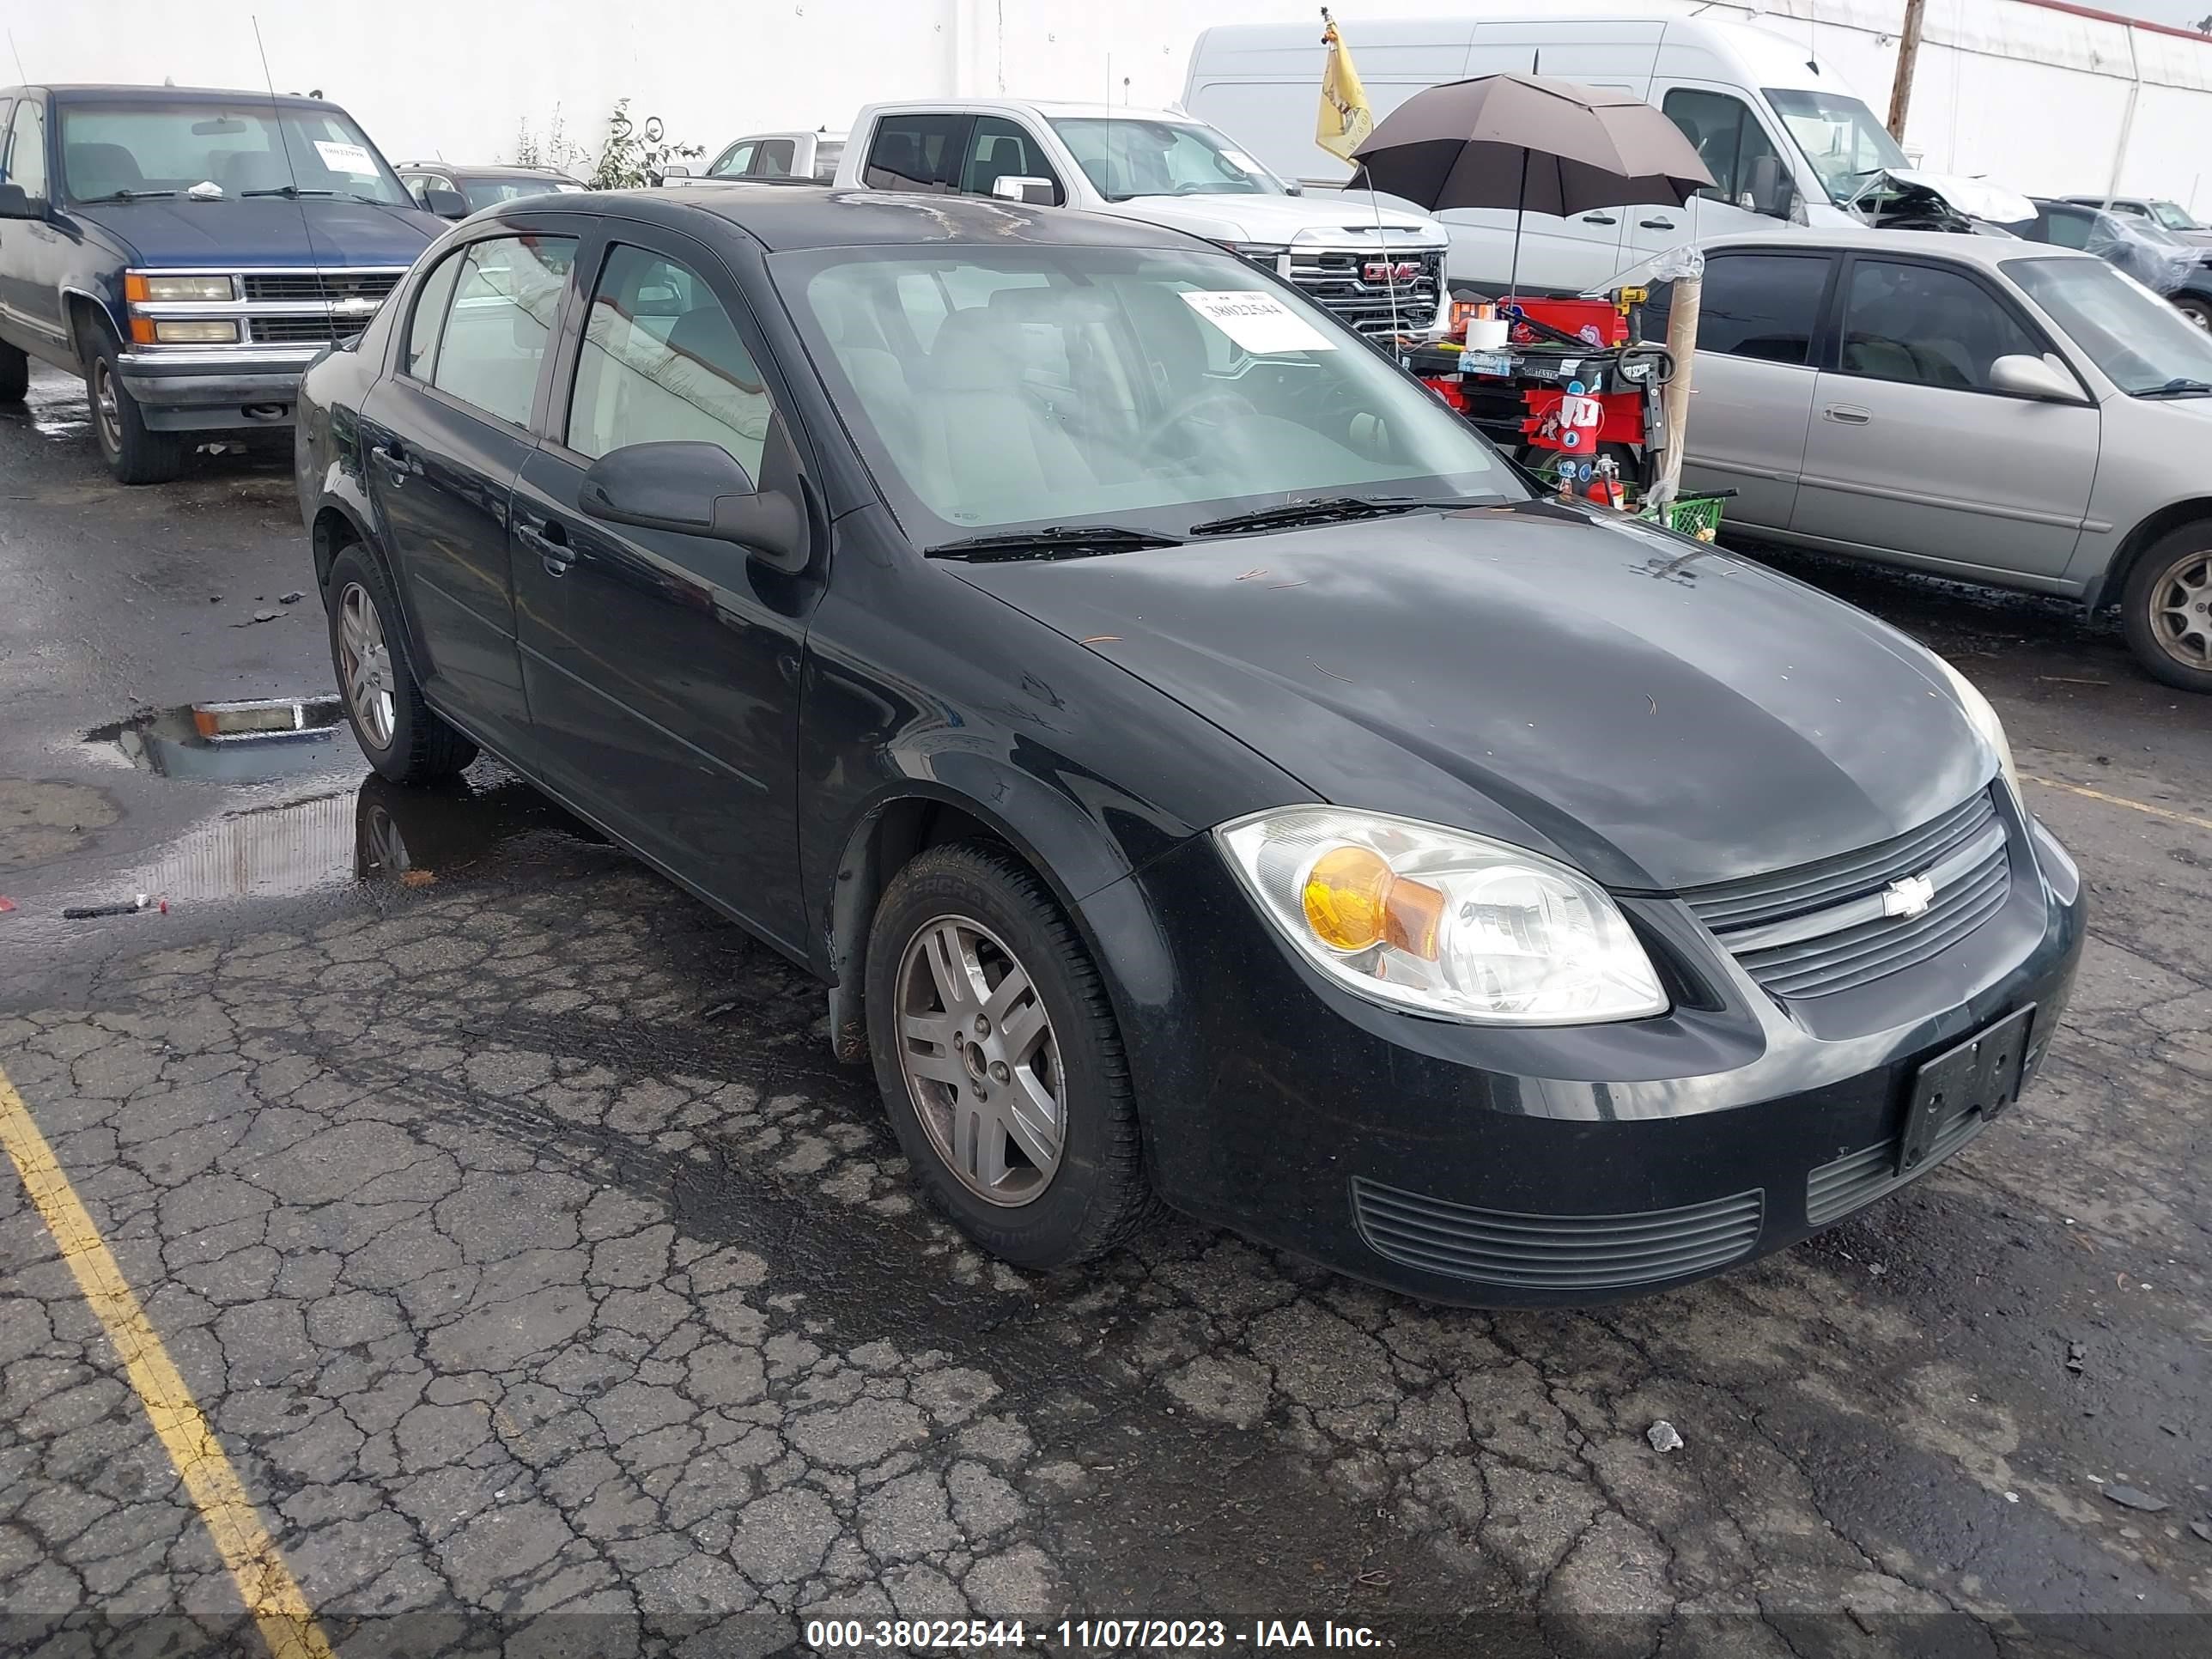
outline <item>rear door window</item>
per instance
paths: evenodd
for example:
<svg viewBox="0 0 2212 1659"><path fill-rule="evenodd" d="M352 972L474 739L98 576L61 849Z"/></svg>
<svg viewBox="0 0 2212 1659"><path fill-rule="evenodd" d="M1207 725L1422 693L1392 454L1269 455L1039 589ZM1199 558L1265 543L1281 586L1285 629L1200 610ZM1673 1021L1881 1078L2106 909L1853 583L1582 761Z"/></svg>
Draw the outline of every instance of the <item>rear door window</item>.
<svg viewBox="0 0 2212 1659"><path fill-rule="evenodd" d="M495 417L526 428L541 368L576 251L576 239L532 234L476 241L460 251L453 299L429 376L432 385Z"/></svg>
<svg viewBox="0 0 2212 1659"><path fill-rule="evenodd" d="M863 177L868 189L902 192L951 193L958 188L966 137L973 118L964 114L892 114L879 119L873 135Z"/></svg>
<svg viewBox="0 0 2212 1659"><path fill-rule="evenodd" d="M1833 260L1826 256L1729 252L1711 256L1706 264L1698 333L1698 350L1800 366L1808 362Z"/></svg>

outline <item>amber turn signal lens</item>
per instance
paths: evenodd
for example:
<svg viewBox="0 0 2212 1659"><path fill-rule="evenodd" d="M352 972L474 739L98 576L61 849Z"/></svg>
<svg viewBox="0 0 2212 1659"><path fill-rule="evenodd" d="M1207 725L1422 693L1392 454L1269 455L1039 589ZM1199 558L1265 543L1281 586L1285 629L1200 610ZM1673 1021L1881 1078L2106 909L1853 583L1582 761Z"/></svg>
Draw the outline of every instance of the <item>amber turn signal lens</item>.
<svg viewBox="0 0 2212 1659"><path fill-rule="evenodd" d="M1351 952L1382 942L1423 959L1435 960L1445 895L1428 884L1397 876L1382 855L1367 848L1345 845L1332 849L1316 860L1303 886L1302 904L1306 921L1316 938L1334 949Z"/></svg>
<svg viewBox="0 0 2212 1659"><path fill-rule="evenodd" d="M134 272L126 274L124 282L125 301L134 303L146 301L149 297L147 277L143 274Z"/></svg>
<svg viewBox="0 0 2212 1659"><path fill-rule="evenodd" d="M151 319L134 315L131 319L131 328L133 342L139 344L150 344L155 343L155 324Z"/></svg>

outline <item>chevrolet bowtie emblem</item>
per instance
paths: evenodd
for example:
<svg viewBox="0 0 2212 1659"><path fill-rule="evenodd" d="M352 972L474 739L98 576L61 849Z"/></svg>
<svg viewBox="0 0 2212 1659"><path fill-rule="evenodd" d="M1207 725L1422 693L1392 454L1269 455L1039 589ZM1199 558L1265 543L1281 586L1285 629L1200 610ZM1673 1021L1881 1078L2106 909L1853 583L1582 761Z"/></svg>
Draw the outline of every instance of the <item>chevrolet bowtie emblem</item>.
<svg viewBox="0 0 2212 1659"><path fill-rule="evenodd" d="M1884 915L1891 917L1913 917L1925 913L1930 907L1936 890L1935 884L1929 876L1922 874L1903 878L1891 883L1882 893Z"/></svg>

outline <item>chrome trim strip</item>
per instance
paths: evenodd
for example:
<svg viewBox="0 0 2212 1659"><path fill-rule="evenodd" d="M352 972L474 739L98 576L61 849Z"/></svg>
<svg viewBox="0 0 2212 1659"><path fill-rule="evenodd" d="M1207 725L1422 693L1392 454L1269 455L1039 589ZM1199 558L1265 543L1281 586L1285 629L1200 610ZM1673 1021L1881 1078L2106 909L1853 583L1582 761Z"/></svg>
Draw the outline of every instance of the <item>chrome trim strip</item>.
<svg viewBox="0 0 2212 1659"><path fill-rule="evenodd" d="M1793 918L1747 929L1717 933L1731 952L1738 954L1822 938L1867 922L1884 918L1883 893L1877 891L1850 901ZM2003 821L1994 818L1984 830L1929 869L1917 872L1933 880L1938 896L2004 847L2008 836Z"/></svg>

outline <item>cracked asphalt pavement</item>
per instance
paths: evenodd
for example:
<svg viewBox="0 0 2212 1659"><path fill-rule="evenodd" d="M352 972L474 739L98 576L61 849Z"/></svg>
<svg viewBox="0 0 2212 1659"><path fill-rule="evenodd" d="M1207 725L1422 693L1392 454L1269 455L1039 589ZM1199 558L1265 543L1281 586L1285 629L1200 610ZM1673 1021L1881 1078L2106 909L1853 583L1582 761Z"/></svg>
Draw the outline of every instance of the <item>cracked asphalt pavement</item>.
<svg viewBox="0 0 2212 1659"><path fill-rule="evenodd" d="M342 735L303 734L273 778L207 777L153 711L212 698L322 694L330 675L302 547L282 459L220 455L173 487L121 491L100 475L74 384L40 376L28 408L0 414L0 1059L339 1655L797 1652L816 1620L1022 1620L1033 1650L1097 1651L1062 1617L1222 1620L1226 1649L1257 1648L1271 1620L1338 1625L1412 1654L2201 1654L2212 1650L2212 1261L2204 1121L2212 1071L2212 948L2202 888L2212 853L2212 709L2142 680L2112 635L2053 605L1807 561L1790 566L1927 637L1986 690L2010 724L2033 805L2080 859L2094 902L2093 936L2069 1023L2023 1105L1953 1162L1807 1245L1686 1291L1584 1313L1487 1315L1423 1306L1182 1221L1080 1273L1027 1277L979 1256L919 1198L866 1073L831 1061L817 987L487 762L442 793L386 789ZM0 1163L0 1650L62 1654L256 1650L238 1589L49 1224ZM169 908L72 922L60 909L144 893ZM1662 1454L1646 1436L1663 1419L1686 1443Z"/></svg>

